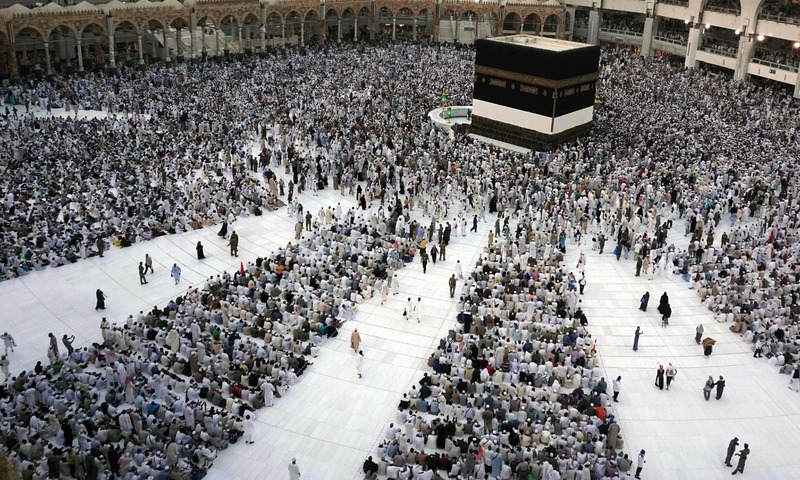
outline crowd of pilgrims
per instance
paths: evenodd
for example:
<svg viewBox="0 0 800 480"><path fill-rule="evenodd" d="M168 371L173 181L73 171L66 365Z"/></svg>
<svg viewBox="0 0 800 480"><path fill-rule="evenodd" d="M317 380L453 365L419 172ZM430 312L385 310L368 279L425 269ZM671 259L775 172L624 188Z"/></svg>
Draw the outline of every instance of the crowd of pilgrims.
<svg viewBox="0 0 800 480"><path fill-rule="evenodd" d="M798 389L798 312L798 224L800 213L795 161L799 146L796 126L783 124L781 118L799 114L797 102L785 94L773 95L749 83L733 82L709 72L685 70L662 61L635 58L625 53L605 51L599 91L607 104L590 136L555 152L519 158L463 139L449 161L459 165L455 176L463 175L456 198L470 199L470 192L482 192L490 213L498 212L486 251L460 290L461 308L457 326L429 359L431 370L406 394L375 455L363 463L365 477L413 478L588 479L632 478L644 463L644 453L624 453L611 394L620 388L598 368L580 299L582 260L572 272L562 259L567 246L582 240L601 250L607 241L620 262L628 260L632 274L658 275L696 289L702 300L752 346L755 357L768 356L781 373L791 374L790 387ZM667 241L674 222L683 222L682 230ZM492 181L476 179L488 171ZM719 103L719 94L731 101Z"/></svg>
<svg viewBox="0 0 800 480"><path fill-rule="evenodd" d="M359 73L365 58L382 56L385 48L352 48L323 54L289 51L229 64L184 65L176 69L153 68L144 73L129 69L112 78L93 73L87 76L26 81L3 92L0 108L1 165L0 198L0 281L50 267L57 267L97 254L114 246L122 247L158 236L197 229L281 206L278 196L286 187L299 191L323 188L332 177L352 188L374 165L367 162L387 148L391 162L398 151L414 145L393 145L387 118L412 134L422 102L426 103L444 91L465 102L471 92L459 83L460 77L432 78L424 95L414 89L410 72L419 70L418 61L437 62L450 71L466 72L472 54L466 50L448 54L406 46L392 54L393 63L384 59L373 66L382 78L365 79ZM36 107L105 109L108 117L88 119L33 116ZM294 168L292 185L284 185L268 168L266 185L257 171L287 162ZM251 143L262 133L261 152L254 160L251 156ZM284 79L301 75L305 80L293 86ZM295 147L322 146L313 158L309 149ZM255 68L265 71L264 75L249 75ZM392 96L379 94L391 86Z"/></svg>
<svg viewBox="0 0 800 480"><path fill-rule="evenodd" d="M34 370L11 377L0 389L0 411L5 422L0 426L0 437L12 463L24 478L133 479L201 479L219 451L243 436L251 443L257 409L274 404L303 374L325 338L337 335L342 322L352 319L357 304L372 295L374 285L401 265L390 258L393 236L382 237L349 215L329 224L318 224L298 241L250 263L232 275L225 273L211 278L161 307L130 316L118 325L104 320L100 326L102 341L83 348L60 351L57 341L49 346L50 365L37 364Z"/></svg>
<svg viewBox="0 0 800 480"><path fill-rule="evenodd" d="M18 375L4 386L0 409L21 421L0 425L6 451L26 478L188 478L211 463L215 451L253 428L246 416L296 381L325 336L333 335L359 302L386 288L401 260L412 261L424 240L445 247L451 228L466 230L467 219L493 221L486 251L459 288L461 312L456 326L430 359L432 371L404 398L375 460L364 463L367 478L385 472L396 479L494 475L498 478L630 478L636 460L623 452L608 381L602 376L580 306L581 266L572 272L563 262L567 246L581 238L614 244L619 259L632 251L635 263L697 289L703 301L749 341L786 365L796 362L798 181L793 172L799 139L790 119L800 114L794 99L702 70L685 70L660 59L643 59L621 50L604 50L598 90L604 101L591 134L551 153L517 154L435 130L424 118L444 91L455 105L470 102L473 54L469 48L391 44L286 51L224 64L182 65L176 68L31 82L27 94L16 87L7 95L60 105L103 105L115 114L95 120L32 118L20 104L2 119L4 142L3 248L9 278L23 264L57 264L70 253L90 255L95 238L138 240L230 220L282 196L299 222L298 241L247 265L245 272L215 278L165 306L103 328L104 342L51 357L51 365ZM322 209L311 226L298 194L326 188L357 196L359 210ZM668 230L685 220L688 249L666 243Z"/></svg>

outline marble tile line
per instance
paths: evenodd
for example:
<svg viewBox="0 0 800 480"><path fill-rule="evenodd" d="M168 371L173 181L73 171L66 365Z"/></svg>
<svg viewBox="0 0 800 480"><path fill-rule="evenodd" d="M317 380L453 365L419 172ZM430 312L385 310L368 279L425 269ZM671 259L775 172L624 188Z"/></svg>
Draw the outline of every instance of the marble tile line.
<svg viewBox="0 0 800 480"><path fill-rule="evenodd" d="M319 441L334 445L352 450L358 452L362 452L363 450L354 447L345 443L342 443L325 438L319 438L297 432L283 427L276 423L272 423L267 421L262 418L257 417L255 421L281 431Z"/></svg>
<svg viewBox="0 0 800 480"><path fill-rule="evenodd" d="M373 350L387 353L388 354L397 354L423 361L427 360L428 356L420 356L404 352L398 352L381 348L373 345L369 341L361 340L360 345L364 347L360 349L369 351ZM394 339L383 339L381 340L391 341L396 344L408 345L417 348L426 348L426 347L404 342L395 342ZM334 343L343 343L341 344L349 345L349 339L341 339L337 337L334 341ZM392 365L392 362L385 362L379 359L367 358L367 360ZM340 329L340 332L345 333L345 331ZM341 353L345 353L340 350L336 350ZM350 349L349 346L346 348Z"/></svg>

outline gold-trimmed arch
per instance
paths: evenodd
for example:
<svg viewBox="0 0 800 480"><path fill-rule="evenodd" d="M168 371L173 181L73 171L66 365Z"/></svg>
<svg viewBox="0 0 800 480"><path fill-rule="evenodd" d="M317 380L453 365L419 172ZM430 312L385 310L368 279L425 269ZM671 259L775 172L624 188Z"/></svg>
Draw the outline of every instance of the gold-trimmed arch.
<svg viewBox="0 0 800 480"><path fill-rule="evenodd" d="M341 18L341 13L339 10L339 8L335 7L331 4L326 3L325 8L325 17L328 18L328 13L333 12L336 14L337 18Z"/></svg>
<svg viewBox="0 0 800 480"><path fill-rule="evenodd" d="M53 32L54 32L58 29L65 29L69 31L69 32L73 34L75 39L79 39L80 37L77 32L77 30L67 23L59 23L51 28L48 33L47 40L48 42Z"/></svg>
<svg viewBox="0 0 800 480"><path fill-rule="evenodd" d="M141 31L139 27L133 20L127 19L123 19L118 22L115 22L114 29L116 37L116 31L122 29L126 24L133 28L133 30L136 35L140 35Z"/></svg>
<svg viewBox="0 0 800 480"><path fill-rule="evenodd" d="M217 16L212 14L212 12L208 12L201 15L197 15L195 27L204 26L202 20L209 20L214 24L214 28L218 28L221 22Z"/></svg>
<svg viewBox="0 0 800 480"><path fill-rule="evenodd" d="M215 25L219 25L221 17L227 16L227 12L223 12L215 9L205 8L201 9L195 9L195 15L198 26L200 24L200 20L204 19L208 19L212 21Z"/></svg>
<svg viewBox="0 0 800 480"><path fill-rule="evenodd" d="M97 27L107 39L108 35L107 29L105 26L93 21L91 21L81 26L80 35L76 38L83 39L86 32L90 27Z"/></svg>
<svg viewBox="0 0 800 480"><path fill-rule="evenodd" d="M465 17L471 13L472 15L473 13L473 18L482 18L479 13L478 9L462 9L462 10L459 14L458 20L464 20Z"/></svg>
<svg viewBox="0 0 800 480"><path fill-rule="evenodd" d="M397 13L396 18L404 17L405 18L414 18L415 16L414 12L412 9L405 7L399 9Z"/></svg>
<svg viewBox="0 0 800 480"><path fill-rule="evenodd" d="M435 10L430 8L423 8L417 11L417 18L428 17L426 16L430 15L435 17Z"/></svg>
<svg viewBox="0 0 800 480"><path fill-rule="evenodd" d="M280 20L280 23L285 23L285 18L286 18L280 11L276 10L271 10L269 11L265 11L265 20L271 18L273 15L277 15Z"/></svg>
<svg viewBox="0 0 800 480"><path fill-rule="evenodd" d="M304 22L306 18L311 14L316 14L318 18L319 16L319 9L317 8L308 8L303 12L302 13L301 18L302 18Z"/></svg>
<svg viewBox="0 0 800 480"><path fill-rule="evenodd" d="M161 21L163 28L167 29L172 27L173 22L179 19L186 23L188 26L189 20L182 15L178 14L170 14L164 16Z"/></svg>
<svg viewBox="0 0 800 480"><path fill-rule="evenodd" d="M42 39L42 42L46 42L48 37L42 27L34 24L26 23L22 23L13 26L14 35L14 39L8 38L12 43L16 43L16 38L23 32L28 29L29 29L39 34Z"/></svg>
<svg viewBox="0 0 800 480"><path fill-rule="evenodd" d="M241 18L241 20L240 24L243 25L247 24L248 25L256 24L260 25L261 21L258 15L252 12L247 12ZM255 23L252 23L248 21L251 17L255 19Z"/></svg>
<svg viewBox="0 0 800 480"><path fill-rule="evenodd" d="M507 8L504 13L507 18L510 14L514 14L518 15L521 19L524 19L529 14L533 12L523 10L521 9L516 9L512 8L512 9Z"/></svg>
<svg viewBox="0 0 800 480"><path fill-rule="evenodd" d="M529 12L524 18L522 22L523 29L528 33L532 32L527 31L526 27L530 27L534 29L532 33L539 33L544 23L544 22L539 12Z"/></svg>
<svg viewBox="0 0 800 480"><path fill-rule="evenodd" d="M126 24L131 25L134 29L137 35L141 35L143 30L140 22L135 19L124 17L117 18L115 17L112 25L115 32L119 28Z"/></svg>
<svg viewBox="0 0 800 480"><path fill-rule="evenodd" d="M187 18L182 16L178 16L173 18L172 18L168 24L169 28L177 28L179 27L173 27L173 23L174 24L177 22L181 22L182 24L181 28L191 28L191 24L190 19Z"/></svg>
<svg viewBox="0 0 800 480"><path fill-rule="evenodd" d="M381 16L381 13L384 9L389 12L389 17L391 18L395 18L395 12L387 5L377 6L376 4L376 16Z"/></svg>
<svg viewBox="0 0 800 480"><path fill-rule="evenodd" d="M163 19L159 19L155 17L150 17L145 20L139 25L139 32L143 32L146 26L150 30L150 25L154 22L161 26L162 29L167 28L168 24Z"/></svg>
<svg viewBox="0 0 800 480"><path fill-rule="evenodd" d="M548 33L552 33L557 35L559 30L563 25L563 15L558 14L554 12L546 16L542 21L542 31ZM552 27L556 27L554 31L547 30L547 27Z"/></svg>
<svg viewBox="0 0 800 480"><path fill-rule="evenodd" d="M238 25L242 24L241 23L241 19L236 15L232 13L227 13L220 18L219 21L218 25L220 25L224 24L227 19L230 18Z"/></svg>

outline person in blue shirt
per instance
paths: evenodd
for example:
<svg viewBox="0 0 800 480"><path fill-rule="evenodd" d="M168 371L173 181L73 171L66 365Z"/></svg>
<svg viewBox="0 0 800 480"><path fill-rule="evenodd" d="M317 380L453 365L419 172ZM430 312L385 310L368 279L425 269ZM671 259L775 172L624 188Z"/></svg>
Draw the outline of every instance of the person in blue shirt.
<svg viewBox="0 0 800 480"><path fill-rule="evenodd" d="M172 268L171 271L171 276L174 280L176 285L180 282L181 271L180 267L176 264L174 263Z"/></svg>

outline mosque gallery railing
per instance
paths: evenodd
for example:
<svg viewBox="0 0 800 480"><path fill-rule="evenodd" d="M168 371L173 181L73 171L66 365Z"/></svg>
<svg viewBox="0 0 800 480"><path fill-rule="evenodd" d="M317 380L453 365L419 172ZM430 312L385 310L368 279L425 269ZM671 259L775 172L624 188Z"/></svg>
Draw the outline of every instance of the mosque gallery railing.
<svg viewBox="0 0 800 480"><path fill-rule="evenodd" d="M759 20L764 20L773 21L779 23L791 24L796 25L800 25L800 18L780 16L780 15L765 14L761 13L758 17Z"/></svg>
<svg viewBox="0 0 800 480"><path fill-rule="evenodd" d="M631 36L642 37L644 32L638 32L625 30L601 28L600 31L602 33L606 33Z"/></svg>
<svg viewBox="0 0 800 480"><path fill-rule="evenodd" d="M759 64L771 67L790 72L795 73L799 70L797 66L793 66L774 62L762 59L752 58L751 61L753 63Z"/></svg>
<svg viewBox="0 0 800 480"><path fill-rule="evenodd" d="M736 58L737 52L736 50L732 51L732 52L722 47L717 46L713 45L707 45L705 46L701 46L700 50L719 55L731 58Z"/></svg>
<svg viewBox="0 0 800 480"><path fill-rule="evenodd" d="M709 11L738 16L740 15L740 11L736 9L732 8L709 5L706 5L704 9L705 11Z"/></svg>
<svg viewBox="0 0 800 480"><path fill-rule="evenodd" d="M689 43L687 39L677 39L668 37L660 36L656 35L658 36L655 36L654 40L672 44L676 45L685 46Z"/></svg>

